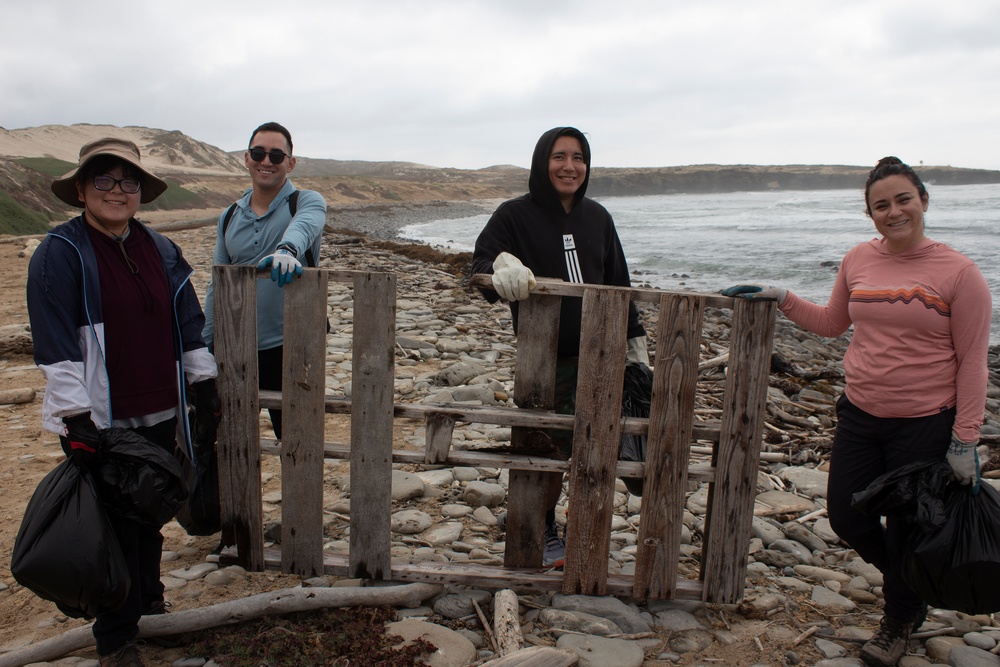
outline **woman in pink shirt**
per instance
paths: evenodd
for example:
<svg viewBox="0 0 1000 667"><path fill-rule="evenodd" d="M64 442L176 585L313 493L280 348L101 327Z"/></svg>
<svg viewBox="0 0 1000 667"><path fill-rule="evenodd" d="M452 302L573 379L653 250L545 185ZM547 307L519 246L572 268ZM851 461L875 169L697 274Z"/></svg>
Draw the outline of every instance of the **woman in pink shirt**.
<svg viewBox="0 0 1000 667"><path fill-rule="evenodd" d="M822 307L781 288L739 285L723 290L724 295L776 299L782 312L795 323L819 335L838 336L853 325L854 331L844 359L847 384L837 406L838 422L832 450L828 491L828 511L832 527L859 555L883 571L885 606L880 628L860 654L868 665L895 665L903 653L912 630L923 621L927 606L900 576L901 551L895 518L889 517L884 530L878 517L869 517L851 507L851 497L884 473L918 460L947 458L956 479L965 484L979 484L978 439L984 415L988 372L987 357L992 307L989 287L975 263L957 251L925 236L924 217L929 201L927 190L914 170L895 157L885 157L870 171L865 187L866 210L881 237L852 248L843 259L829 302Z"/></svg>

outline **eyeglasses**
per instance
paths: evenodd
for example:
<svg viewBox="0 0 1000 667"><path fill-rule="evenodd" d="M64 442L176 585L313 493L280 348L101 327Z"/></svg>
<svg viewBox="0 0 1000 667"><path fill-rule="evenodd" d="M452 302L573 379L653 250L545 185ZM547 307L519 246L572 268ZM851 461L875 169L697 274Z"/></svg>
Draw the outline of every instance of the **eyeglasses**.
<svg viewBox="0 0 1000 667"><path fill-rule="evenodd" d="M130 194L134 194L139 192L141 187L141 182L139 179L129 178L116 179L107 175L99 175L93 177L93 183L96 190L103 191L111 191L117 184L123 193Z"/></svg>
<svg viewBox="0 0 1000 667"><path fill-rule="evenodd" d="M270 161L273 165L278 165L282 163L286 157L291 157L279 149L274 149L267 151L260 147L253 147L248 150L251 159L256 162L262 162L266 156L269 157Z"/></svg>

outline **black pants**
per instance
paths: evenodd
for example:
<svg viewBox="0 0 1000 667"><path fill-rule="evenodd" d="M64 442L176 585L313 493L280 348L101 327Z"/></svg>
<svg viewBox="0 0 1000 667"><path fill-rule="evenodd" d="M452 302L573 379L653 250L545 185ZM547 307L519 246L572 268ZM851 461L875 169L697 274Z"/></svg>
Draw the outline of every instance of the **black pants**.
<svg viewBox="0 0 1000 667"><path fill-rule="evenodd" d="M851 507L851 499L854 493L864 490L878 477L889 471L919 460L943 459L948 448L956 409L947 410L931 416L912 418L879 418L863 411L842 395L837 404L837 427L832 450L828 488L828 511L832 529L865 560L878 568L884 575L884 614L903 622L910 622L922 608L924 602L902 579L900 569L903 546L899 523L892 517L887 517L884 529L879 516L867 516Z"/></svg>
<svg viewBox="0 0 1000 667"><path fill-rule="evenodd" d="M162 526L145 524L118 516L109 510L108 517L119 542L127 566L131 584L124 604L116 610L99 615L94 624L93 629L98 655L106 655L112 653L137 637L139 618L147 611L162 604L164 588L160 580L160 566L163 538L160 530ZM163 447L173 454L176 438L176 417L150 427L139 427L131 429L153 443Z"/></svg>
<svg viewBox="0 0 1000 667"><path fill-rule="evenodd" d="M282 391L283 361L283 345L265 350L258 350L258 370L259 388L265 390ZM280 409L268 409L269 415L276 438L281 439L282 414Z"/></svg>

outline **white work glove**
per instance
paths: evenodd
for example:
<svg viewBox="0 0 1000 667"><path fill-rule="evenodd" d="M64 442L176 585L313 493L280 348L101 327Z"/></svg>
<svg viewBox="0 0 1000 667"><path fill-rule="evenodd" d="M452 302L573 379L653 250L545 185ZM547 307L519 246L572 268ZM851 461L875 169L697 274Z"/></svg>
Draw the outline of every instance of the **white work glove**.
<svg viewBox="0 0 1000 667"><path fill-rule="evenodd" d="M536 280L531 270L524 266L518 258L509 253L503 252L498 255L493 264L494 271L492 280L495 291L503 298L510 302L522 300L528 298L530 290L536 286Z"/></svg>
<svg viewBox="0 0 1000 667"><path fill-rule="evenodd" d="M787 290L783 288L765 285L755 284L739 284L723 289L720 293L725 296L736 297L754 300L758 299L765 300L776 300L780 307L787 294Z"/></svg>
<svg viewBox="0 0 1000 667"><path fill-rule="evenodd" d="M978 486L979 478L979 459L977 449L978 442L968 443L960 440L953 431L950 445L946 455L946 460L950 466L955 479L961 484Z"/></svg>
<svg viewBox="0 0 1000 667"><path fill-rule="evenodd" d="M639 336L627 339L627 346L626 363L641 363L648 367L649 365L649 359L647 349L647 341L645 336Z"/></svg>
<svg viewBox="0 0 1000 667"><path fill-rule="evenodd" d="M260 262L257 267L259 269L265 269L270 266L271 268L271 279L281 287L291 282L295 276L301 276L304 269L292 251L286 248L279 248L275 253L264 258Z"/></svg>

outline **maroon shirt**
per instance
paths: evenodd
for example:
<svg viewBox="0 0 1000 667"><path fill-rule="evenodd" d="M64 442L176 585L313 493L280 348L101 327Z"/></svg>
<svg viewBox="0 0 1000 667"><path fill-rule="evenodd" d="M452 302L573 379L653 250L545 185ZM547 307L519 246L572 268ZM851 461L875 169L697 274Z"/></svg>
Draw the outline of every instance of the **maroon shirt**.
<svg viewBox="0 0 1000 667"><path fill-rule="evenodd" d="M105 361L110 383L111 401L114 419L130 418L164 411L177 406L177 376L173 332L172 301L162 259L151 237L138 225L130 225L130 234L121 242L88 225L87 229L97 260L104 321Z"/></svg>

